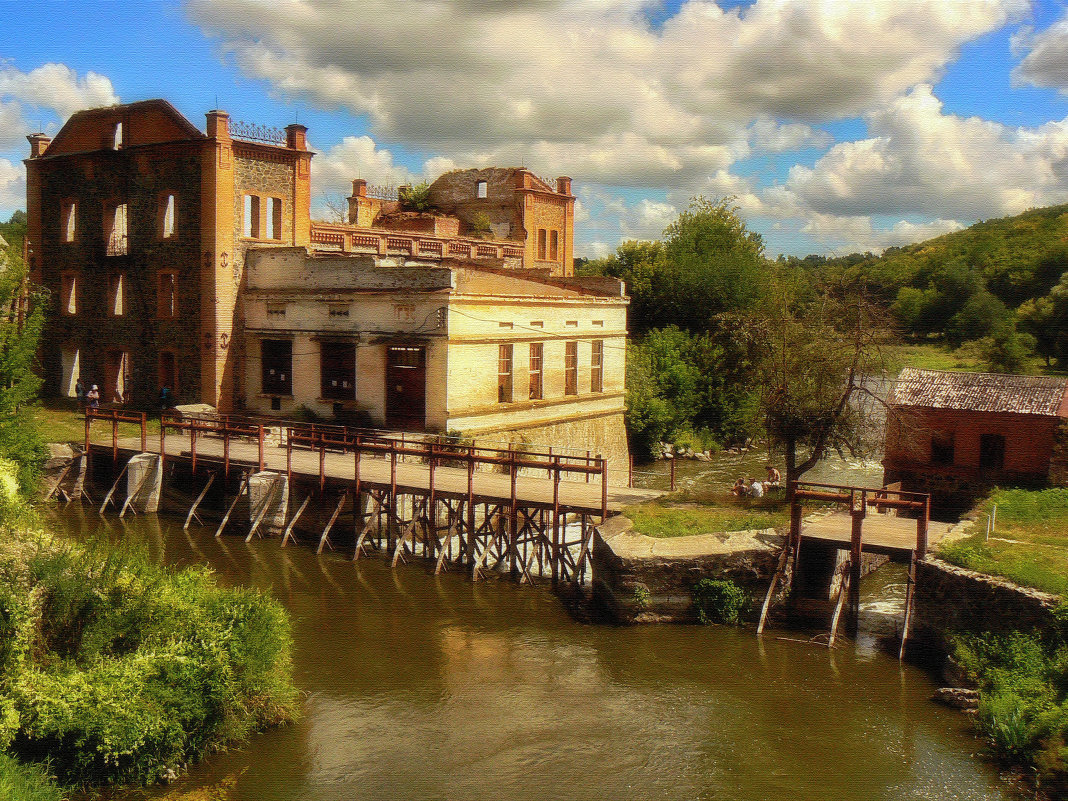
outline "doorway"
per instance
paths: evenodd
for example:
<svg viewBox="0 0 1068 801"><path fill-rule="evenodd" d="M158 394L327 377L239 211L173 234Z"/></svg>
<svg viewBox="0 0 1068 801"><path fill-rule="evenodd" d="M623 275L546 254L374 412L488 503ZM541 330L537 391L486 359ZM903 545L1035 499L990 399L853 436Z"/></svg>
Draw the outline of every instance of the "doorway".
<svg viewBox="0 0 1068 801"><path fill-rule="evenodd" d="M426 351L424 347L408 346L387 346L386 373L386 399L385 418L386 426L391 429L419 431L425 428L426 388Z"/></svg>

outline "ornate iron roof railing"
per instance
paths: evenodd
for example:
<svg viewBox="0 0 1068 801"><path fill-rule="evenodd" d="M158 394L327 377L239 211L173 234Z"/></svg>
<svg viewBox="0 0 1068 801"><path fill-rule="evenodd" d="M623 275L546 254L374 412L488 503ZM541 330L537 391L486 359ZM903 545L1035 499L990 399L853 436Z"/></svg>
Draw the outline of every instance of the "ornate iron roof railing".
<svg viewBox="0 0 1068 801"><path fill-rule="evenodd" d="M367 197L387 201L396 201L399 199L398 194L398 187L391 185L367 185Z"/></svg>
<svg viewBox="0 0 1068 801"><path fill-rule="evenodd" d="M286 131L274 127L239 121L229 123L229 132L232 137L240 139L261 142L269 144L285 146L287 142Z"/></svg>

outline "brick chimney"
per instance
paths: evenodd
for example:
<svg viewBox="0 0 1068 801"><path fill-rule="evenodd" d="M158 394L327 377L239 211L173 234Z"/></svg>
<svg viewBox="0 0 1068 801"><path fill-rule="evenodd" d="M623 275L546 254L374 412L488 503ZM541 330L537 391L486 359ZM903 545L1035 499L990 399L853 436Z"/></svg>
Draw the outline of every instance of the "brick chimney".
<svg viewBox="0 0 1068 801"><path fill-rule="evenodd" d="M206 127L207 137L220 140L230 140L230 136L228 127L230 116L227 112L219 110L213 110L206 113L207 122Z"/></svg>
<svg viewBox="0 0 1068 801"><path fill-rule="evenodd" d="M557 193L565 195L571 195L571 188L572 178L565 176L556 177L556 185Z"/></svg>
<svg viewBox="0 0 1068 801"><path fill-rule="evenodd" d="M52 140L52 139L43 133L37 133L26 136L31 146L31 158L37 158L43 156Z"/></svg>
<svg viewBox="0 0 1068 801"><path fill-rule="evenodd" d="M287 142L287 147L298 150L307 151L307 126L295 123L285 127Z"/></svg>

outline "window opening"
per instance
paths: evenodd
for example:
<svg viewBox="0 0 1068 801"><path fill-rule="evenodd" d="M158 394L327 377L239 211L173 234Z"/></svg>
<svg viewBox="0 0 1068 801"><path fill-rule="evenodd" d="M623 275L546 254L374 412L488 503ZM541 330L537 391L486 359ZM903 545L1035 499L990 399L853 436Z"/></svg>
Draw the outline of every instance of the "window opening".
<svg viewBox="0 0 1068 801"><path fill-rule="evenodd" d="M73 242L76 236L77 218L77 203L73 201L62 203L61 215L62 229L62 238L64 242Z"/></svg>
<svg viewBox="0 0 1068 801"><path fill-rule="evenodd" d="M488 186L486 181L478 181L476 185L476 194L478 199L484 199L488 197Z"/></svg>
<svg viewBox="0 0 1068 801"><path fill-rule="evenodd" d="M161 198L160 207L160 231L161 237L165 239L172 238L176 235L175 214L175 196L172 194L167 194Z"/></svg>
<svg viewBox="0 0 1068 801"><path fill-rule="evenodd" d="M1005 446L1005 439L1003 435L995 434L981 434L980 439L980 445L979 464L980 470L1002 470L1004 466Z"/></svg>
<svg viewBox="0 0 1068 801"><path fill-rule="evenodd" d="M272 197L269 201L270 210L268 238L274 240L280 240L282 237L282 203L281 199Z"/></svg>
<svg viewBox="0 0 1068 801"><path fill-rule="evenodd" d="M565 342L565 395L577 395L577 387L578 343L574 341Z"/></svg>
<svg viewBox="0 0 1068 801"><path fill-rule="evenodd" d="M596 340L592 342L591 365L591 392L599 393L603 391L603 368L604 344L602 340Z"/></svg>
<svg viewBox="0 0 1068 801"><path fill-rule="evenodd" d="M330 304L328 307L328 317L350 317L350 307L346 304Z"/></svg>
<svg viewBox="0 0 1068 801"><path fill-rule="evenodd" d="M74 274L64 274L61 278L61 313L65 315L74 315L78 313L77 299L78 285L77 276Z"/></svg>
<svg viewBox="0 0 1068 801"><path fill-rule="evenodd" d="M244 202L244 228L243 235L247 238L260 238L260 197L253 195L245 195Z"/></svg>
<svg viewBox="0 0 1068 801"><path fill-rule="evenodd" d="M159 318L173 318L177 316L177 275L172 272L159 273L158 280L158 306L157 310Z"/></svg>
<svg viewBox="0 0 1068 801"><path fill-rule="evenodd" d="M321 397L334 400L354 400L356 396L355 380L356 366L356 348L353 342L322 342L320 351L321 361Z"/></svg>
<svg viewBox="0 0 1068 801"><path fill-rule="evenodd" d="M292 340L262 340L261 345L262 391L266 394L292 395Z"/></svg>
<svg viewBox="0 0 1068 801"><path fill-rule="evenodd" d="M123 124L121 121L116 123L113 130L112 143L112 149L117 150L123 148Z"/></svg>
<svg viewBox="0 0 1068 801"><path fill-rule="evenodd" d="M513 373L512 368L513 344L500 344L499 348L498 367L498 403L511 403L513 399L512 386Z"/></svg>
<svg viewBox="0 0 1068 801"><path fill-rule="evenodd" d="M104 392L101 398L106 402L118 403L122 404L129 401L132 387L132 367L130 355L125 351L111 351L107 353L106 363Z"/></svg>
<svg viewBox="0 0 1068 801"><path fill-rule="evenodd" d="M954 434L951 432L938 432L932 435L931 442L931 463L937 465L952 465L955 460L955 449Z"/></svg>
<svg viewBox="0 0 1068 801"><path fill-rule="evenodd" d="M107 205L105 212L105 229L107 256L127 255L128 251L127 208L127 203L112 202Z"/></svg>
<svg viewBox="0 0 1068 801"><path fill-rule="evenodd" d="M537 256L537 260L546 260L546 229L538 229Z"/></svg>
<svg viewBox="0 0 1068 801"><path fill-rule="evenodd" d="M543 395L542 369L543 365L543 343L531 343L530 348L529 379L529 399L533 400L542 399Z"/></svg>
<svg viewBox="0 0 1068 801"><path fill-rule="evenodd" d="M76 348L63 347L61 351L62 382L61 387L62 394L67 397L77 397L77 385L80 379L80 350ZM89 388L83 386L83 393Z"/></svg>
<svg viewBox="0 0 1068 801"><path fill-rule="evenodd" d="M559 232L553 229L550 233L550 249L549 258L554 261L558 259L558 238Z"/></svg>
<svg viewBox="0 0 1068 801"><path fill-rule="evenodd" d="M124 277L122 273L110 275L109 281L108 312L111 316L123 316L125 312L124 293Z"/></svg>
<svg viewBox="0 0 1068 801"><path fill-rule="evenodd" d="M172 399L176 395L178 386L177 375L176 358L174 353L170 351L160 351L159 356L159 389L167 388Z"/></svg>

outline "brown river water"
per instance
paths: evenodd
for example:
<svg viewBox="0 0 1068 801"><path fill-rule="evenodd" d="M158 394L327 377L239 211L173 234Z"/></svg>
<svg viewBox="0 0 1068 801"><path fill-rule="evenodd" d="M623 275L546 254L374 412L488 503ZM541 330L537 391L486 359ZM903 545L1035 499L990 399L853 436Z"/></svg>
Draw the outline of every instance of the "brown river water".
<svg viewBox="0 0 1068 801"><path fill-rule="evenodd" d="M210 564L224 584L259 587L287 606L294 621L296 682L305 694L302 719L292 726L258 735L244 747L212 756L169 787L127 792L123 799L262 801L348 801L352 799L794 799L938 799L1008 799L1016 796L985 759L965 717L928 701L935 685L926 672L899 664L863 639L832 651L795 641L796 632L771 632L758 641L751 630L694 626L612 627L576 622L548 590L492 581L474 584L455 574L434 577L418 563L393 569L375 557L353 564L345 553L318 556L308 547L279 548L278 540L215 539L212 529L181 530L181 520L152 516L102 522L94 510L74 506L56 514L57 526L78 537L99 535L141 544L167 565ZM892 593L893 578L875 583L876 593Z"/></svg>

